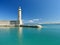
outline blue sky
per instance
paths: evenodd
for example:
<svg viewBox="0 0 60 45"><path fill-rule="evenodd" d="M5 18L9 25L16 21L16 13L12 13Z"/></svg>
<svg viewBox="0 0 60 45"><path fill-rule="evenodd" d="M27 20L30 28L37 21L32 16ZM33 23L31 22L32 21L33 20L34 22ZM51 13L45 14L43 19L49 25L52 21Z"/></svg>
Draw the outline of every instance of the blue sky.
<svg viewBox="0 0 60 45"><path fill-rule="evenodd" d="M20 6L22 7L22 17L24 21L24 22L28 22L33 23L34 22L38 23L39 21L39 23L52 22L60 22L60 0L0 0L0 20L17 20L18 18L17 19L18 15L17 17L18 13L17 11L19 10L17 10L19 5Z"/></svg>

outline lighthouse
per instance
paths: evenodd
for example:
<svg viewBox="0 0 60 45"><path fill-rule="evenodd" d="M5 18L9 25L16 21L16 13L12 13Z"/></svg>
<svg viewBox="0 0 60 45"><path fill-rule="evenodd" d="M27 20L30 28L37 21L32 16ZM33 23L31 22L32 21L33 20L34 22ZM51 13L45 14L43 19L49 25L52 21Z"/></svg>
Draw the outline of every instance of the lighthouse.
<svg viewBox="0 0 60 45"><path fill-rule="evenodd" d="M20 6L18 9L18 23L19 27L21 25L23 25L22 20L22 11Z"/></svg>
<svg viewBox="0 0 60 45"><path fill-rule="evenodd" d="M22 10L20 6L18 9L18 26L21 27L29 27L38 28L42 28L42 26L40 25L31 25L33 26L29 25L23 25L22 18Z"/></svg>

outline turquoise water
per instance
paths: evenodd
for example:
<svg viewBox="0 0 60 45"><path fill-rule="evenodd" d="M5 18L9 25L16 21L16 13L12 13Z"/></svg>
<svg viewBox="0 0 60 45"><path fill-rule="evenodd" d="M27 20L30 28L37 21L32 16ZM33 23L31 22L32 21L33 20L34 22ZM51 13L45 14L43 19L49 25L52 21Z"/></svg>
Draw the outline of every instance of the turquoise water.
<svg viewBox="0 0 60 45"><path fill-rule="evenodd" d="M4 27L0 27L0 45L60 45L60 25L56 24L57 25L43 25L43 28L23 28L15 27L17 28L11 27L6 27L8 28Z"/></svg>

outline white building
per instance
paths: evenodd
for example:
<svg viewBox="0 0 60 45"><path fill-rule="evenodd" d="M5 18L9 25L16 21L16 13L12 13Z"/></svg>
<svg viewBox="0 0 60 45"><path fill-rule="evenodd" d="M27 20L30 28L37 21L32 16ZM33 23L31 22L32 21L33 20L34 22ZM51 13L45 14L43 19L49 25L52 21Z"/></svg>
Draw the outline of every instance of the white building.
<svg viewBox="0 0 60 45"><path fill-rule="evenodd" d="M18 10L18 25L23 25L22 20L22 14L21 16L22 12L21 7L19 7Z"/></svg>

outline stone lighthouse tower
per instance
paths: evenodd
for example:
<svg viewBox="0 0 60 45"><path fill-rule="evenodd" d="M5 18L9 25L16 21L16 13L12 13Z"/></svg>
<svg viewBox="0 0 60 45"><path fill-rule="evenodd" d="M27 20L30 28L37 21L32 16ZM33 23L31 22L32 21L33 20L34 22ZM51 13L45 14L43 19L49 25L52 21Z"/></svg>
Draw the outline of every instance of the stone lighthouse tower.
<svg viewBox="0 0 60 45"><path fill-rule="evenodd" d="M18 24L19 26L24 24L22 22L22 17L21 12L22 14L21 7L19 7L18 10Z"/></svg>

